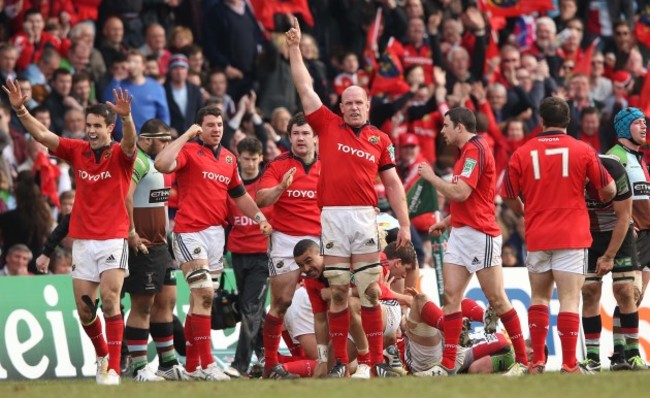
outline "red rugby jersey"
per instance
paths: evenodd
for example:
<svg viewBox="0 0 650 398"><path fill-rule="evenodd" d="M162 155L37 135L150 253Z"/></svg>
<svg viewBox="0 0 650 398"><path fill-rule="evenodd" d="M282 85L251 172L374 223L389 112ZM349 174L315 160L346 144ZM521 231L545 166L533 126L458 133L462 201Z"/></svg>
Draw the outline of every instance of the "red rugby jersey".
<svg viewBox="0 0 650 398"><path fill-rule="evenodd" d="M274 206L271 224L274 230L293 236L319 236L321 232L320 211L318 204L317 188L319 176L321 172L321 162L317 159L310 165L305 165L302 160L289 151L280 155L267 165L260 180L258 190L276 186L281 183L284 174L292 168L296 168L292 183L282 194Z"/></svg>
<svg viewBox="0 0 650 398"><path fill-rule="evenodd" d="M599 190L610 182L611 178L601 163L593 148L587 144L559 131L548 131L531 139L515 151L511 158L505 175L502 193L503 198L516 198L520 195L524 202L525 234L527 249L531 251L587 248L591 246L590 222L585 200L585 186L587 178Z"/></svg>
<svg viewBox="0 0 650 398"><path fill-rule="evenodd" d="M498 236L502 234L496 222L494 199L496 194L496 175L495 162L491 151L485 139L479 135L475 135L462 147L460 157L454 165L452 183L456 185L459 179L464 181L473 188L469 196L464 202L450 201L451 227L459 227L468 226L491 236Z"/></svg>
<svg viewBox="0 0 650 398"><path fill-rule="evenodd" d="M244 254L266 253L268 248L268 237L266 237L260 232L259 225L256 221L244 215L239 209L231 198L228 199L229 211L228 219L232 227L227 239L227 250L233 253ZM255 199L261 177L259 176L251 181L244 180L246 191ZM271 218L273 206L268 206L261 209L264 215L269 219Z"/></svg>
<svg viewBox="0 0 650 398"><path fill-rule="evenodd" d="M54 154L59 157L71 163L75 174L76 196L70 221L69 236L73 238L82 239L104 240L108 239L127 238L130 224L125 202L130 184L135 158L135 150L132 157L127 156L122 150L119 143L114 143L95 152L91 148L88 142L74 139L60 138L59 144Z"/></svg>
<svg viewBox="0 0 650 398"><path fill-rule="evenodd" d="M319 138L319 152L322 170L318 186L318 202L320 207L327 206L377 206L378 201L374 186L375 179L378 172L395 167L394 154L394 148L388 136L374 126L367 124L358 130L358 134L339 117L324 106L307 116L307 120Z"/></svg>
<svg viewBox="0 0 650 398"><path fill-rule="evenodd" d="M177 158L176 178L178 190L178 209L175 219L174 232L178 233L199 232L211 226L221 226L225 224L228 213L227 196L236 198L245 194L246 192L238 172L236 159L234 155L220 144L215 151L199 142L191 142L184 145Z"/></svg>

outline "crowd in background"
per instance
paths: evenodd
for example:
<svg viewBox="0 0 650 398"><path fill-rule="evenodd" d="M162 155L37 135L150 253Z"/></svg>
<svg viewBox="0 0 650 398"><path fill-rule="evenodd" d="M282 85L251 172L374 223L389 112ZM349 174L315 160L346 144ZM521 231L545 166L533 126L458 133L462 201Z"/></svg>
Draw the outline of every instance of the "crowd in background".
<svg viewBox="0 0 650 398"><path fill-rule="evenodd" d="M395 143L398 170L407 190L418 180L417 164L424 160L433 163L438 174L449 177L458 150L446 146L439 133L445 111L461 105L476 111L479 130L490 142L497 164L497 172L501 175L512 152L540 130L538 108L542 98L551 95L567 98L573 114L568 134L587 142L602 154L616 142L612 118L623 107L636 106L645 111L650 103L650 80L647 65L650 30L650 10L645 1L557 0L531 14L508 17L490 1L442 0L296 0L285 1L237 0L7 0L0 3L0 80L15 79L29 99L27 106L33 115L58 136L85 139L85 107L112 99L112 89L121 85L134 96L132 113L137 129L149 118L160 118L181 135L194 121L196 110L209 103L221 108L227 119L222 143L236 154L236 144L246 137L257 137L263 144L266 163L290 147L286 126L292 114L300 110L283 33L290 28L291 14L299 18L303 32L301 49L321 102L337 111L340 93L352 83L366 89L372 100L370 122L385 131ZM0 237L2 241L1 275L36 273L34 261L43 251L43 243L58 221L72 210L74 183L69 165L50 157L43 146L28 138L4 94L0 91ZM521 266L525 249L522 220L496 201L495 205L504 238L503 256L504 266ZM434 217L431 212L413 218L414 238L421 266L435 265L432 250L442 250L443 242L432 246L425 234ZM52 252L51 273L69 273L71 262L69 242ZM384 212L389 210L380 181L376 188ZM179 205L172 194L169 205L171 215ZM440 211L445 212L444 200L439 196ZM122 138L119 124L114 139Z"/></svg>

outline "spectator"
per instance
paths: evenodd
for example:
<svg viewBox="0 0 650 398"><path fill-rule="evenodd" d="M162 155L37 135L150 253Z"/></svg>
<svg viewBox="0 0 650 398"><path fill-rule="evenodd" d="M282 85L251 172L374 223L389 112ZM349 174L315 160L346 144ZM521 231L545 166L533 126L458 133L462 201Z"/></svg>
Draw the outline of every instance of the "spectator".
<svg viewBox="0 0 650 398"><path fill-rule="evenodd" d="M43 106L47 107L50 111L51 119L51 127L53 132L60 136L63 130L63 120L66 111L78 104L73 104L72 101L77 102L71 97L72 81L72 76L69 70L58 68L54 73L52 79L52 90L43 103Z"/></svg>
<svg viewBox="0 0 650 398"><path fill-rule="evenodd" d="M104 60L105 65L110 66L117 55L120 54L126 56L128 49L123 41L124 37L124 27L122 21L117 16L112 16L107 19L103 27L101 43L100 42L99 50Z"/></svg>
<svg viewBox="0 0 650 398"><path fill-rule="evenodd" d="M14 80L17 76L15 68L18 57L18 52L17 48L10 44L5 43L5 44L0 45L0 81L4 82L8 79ZM0 95L1 100L6 103L8 100L6 94L4 91Z"/></svg>
<svg viewBox="0 0 650 398"><path fill-rule="evenodd" d="M502 263L503 267L521 267L524 265L519 262L517 251L516 247L508 244L504 244L502 248Z"/></svg>
<svg viewBox="0 0 650 398"><path fill-rule="evenodd" d="M43 51L40 58L34 63L29 64L27 68L19 75L27 79L28 79L33 86L40 85L50 91L49 84L54 72L59 66L61 62L61 57L57 51L54 48L46 47Z"/></svg>
<svg viewBox="0 0 650 398"><path fill-rule="evenodd" d="M103 27L105 23L113 16L117 17L122 21L124 30L123 35L124 37L123 42L126 47L132 49L140 48L144 43L144 39L143 32L144 24L141 17L143 9L143 1L121 0L113 0L111 1L102 1L99 7L99 14L98 26Z"/></svg>
<svg viewBox="0 0 650 398"><path fill-rule="evenodd" d="M52 260L49 267L50 273L54 275L70 275L72 272L72 255L70 250L64 249L57 249L55 252Z"/></svg>
<svg viewBox="0 0 650 398"><path fill-rule="evenodd" d="M224 70L229 80L229 93L235 101L252 89L257 76L256 69L257 48L262 42L262 35L258 24L251 10L244 0L225 0L220 2L212 2L203 9L204 18L203 35L203 44L204 52L211 66L220 68Z"/></svg>
<svg viewBox="0 0 650 398"><path fill-rule="evenodd" d="M16 209L0 214L0 236L2 240L2 253L8 253L8 249L16 244L25 244L33 254L39 252L42 246L53 227L53 221L50 208L43 197L31 171L23 171L17 175L15 187ZM29 271L35 274L36 270L33 262L29 263ZM4 260L4 255L0 258Z"/></svg>
<svg viewBox="0 0 650 398"><path fill-rule="evenodd" d="M95 82L96 91L96 96L101 99L102 96L107 87L113 80L120 81L127 79L129 75L128 71L129 67L127 56L120 53L116 55L112 62L109 66L109 70L99 81Z"/></svg>
<svg viewBox="0 0 650 398"><path fill-rule="evenodd" d="M612 83L610 79L604 76L605 72L605 58L601 52L595 52L591 60L591 69L589 78L591 89L590 93L593 99L602 103L604 103L608 97L612 95Z"/></svg>
<svg viewBox="0 0 650 398"><path fill-rule="evenodd" d="M136 131L139 131L144 122L149 119L156 118L161 120L168 124L170 123L170 118L168 104L163 86L154 80L145 76L144 71L145 57L139 50L130 50L128 57L128 77L121 81L114 80L104 89L103 97L106 101L112 98L112 89L120 87L124 90L128 90L129 94L133 96L134 102L138 105L132 109L132 116L136 127ZM116 133L121 135L121 124L119 120L116 129Z"/></svg>
<svg viewBox="0 0 650 398"><path fill-rule="evenodd" d="M192 32L188 27L182 26L177 26L172 29L170 36L169 50L171 54L175 54L183 51L183 49L194 44L194 40Z"/></svg>
<svg viewBox="0 0 650 398"><path fill-rule="evenodd" d="M226 115L229 120L236 112L236 106L231 96L227 94L228 80L225 72L219 69L215 69L209 72L206 85L210 100L217 100L221 101L224 114Z"/></svg>
<svg viewBox="0 0 650 398"><path fill-rule="evenodd" d="M587 143L595 149L597 153L603 153L606 148L601 145L600 132L600 114L597 108L593 107L587 107L582 110L580 117L580 126L578 139Z"/></svg>
<svg viewBox="0 0 650 398"><path fill-rule="evenodd" d="M342 71L334 78L334 90L336 95L339 97L346 88L352 85L357 85L363 88L368 92L369 90L369 76L364 70L359 68L359 62L356 54L349 52L344 54L341 58ZM330 102L335 104L336 100Z"/></svg>
<svg viewBox="0 0 650 398"><path fill-rule="evenodd" d="M159 70L161 75L165 75L167 73L168 65L170 61L171 53L166 48L166 36L164 27L157 23L153 23L146 28L145 44L140 49L143 55L147 56L149 55L153 55L157 58L159 65Z"/></svg>
<svg viewBox="0 0 650 398"><path fill-rule="evenodd" d="M11 38L11 43L19 49L19 57L16 65L19 70L24 70L30 63L37 62L40 58L45 48L51 47L60 53L61 49L61 41L55 36L49 33L43 31L44 25L43 17L38 9L33 8L26 11L22 30Z"/></svg>
<svg viewBox="0 0 650 398"><path fill-rule="evenodd" d="M145 76L146 76L156 81L161 84L165 85L164 84L166 80L166 76L160 73L160 66L158 60L156 56L152 54L146 56L145 61Z"/></svg>
<svg viewBox="0 0 650 398"><path fill-rule="evenodd" d="M197 111L202 107L203 101L199 86L187 82L187 77L189 66L187 57L182 54L176 54L171 57L169 65L169 77L165 83L164 88L169 109L171 122L171 127L178 132L184 132L192 125Z"/></svg>
<svg viewBox="0 0 650 398"><path fill-rule="evenodd" d="M72 44L68 56L71 64L74 69L73 73L83 70L87 70L91 74L93 81L97 81L100 77L106 73L106 64L100 51L94 47L96 33L94 23L90 21L82 21L73 26L69 34ZM77 51L73 51L73 47L78 46L81 42L86 46L80 46ZM88 57L88 61L86 62L86 51L90 51Z"/></svg>
<svg viewBox="0 0 650 398"><path fill-rule="evenodd" d="M95 98L91 98L92 92L92 81L90 75L85 72L81 71L74 74L72 80L72 90L71 94L81 108L85 110L89 106L96 104ZM25 92L23 89L23 93Z"/></svg>
<svg viewBox="0 0 650 398"><path fill-rule="evenodd" d="M23 133L19 130L10 124L10 120L11 116L10 109L8 102L0 102L0 136L5 136L4 140L7 146L2 151L2 156L7 162L11 169L5 171L9 177L12 171L16 169L18 165L22 164L27 158L27 142Z"/></svg>
<svg viewBox="0 0 650 398"><path fill-rule="evenodd" d="M184 53L188 57L189 67L189 72L198 74L200 78L201 86L207 79L207 72L205 68L205 59L202 48L200 46L193 44L183 47L180 53Z"/></svg>
<svg viewBox="0 0 650 398"><path fill-rule="evenodd" d="M26 245L18 243L10 247L6 255L4 268L0 269L0 276L23 276L30 275L28 268L28 264L32 259L33 255L30 249Z"/></svg>
<svg viewBox="0 0 650 398"><path fill-rule="evenodd" d="M21 90L26 97L28 98L25 105L30 111L40 104L33 98L33 94L32 85L29 80L23 77L19 77L15 80L21 88Z"/></svg>
<svg viewBox="0 0 650 398"><path fill-rule="evenodd" d="M260 85L260 107L264 115L269 115L276 107L286 107L291 113L297 109L297 99L296 90L291 77L291 68L289 64L289 55L285 40L284 34L274 33L271 40L265 45L263 53L260 59L260 75L259 79Z"/></svg>
<svg viewBox="0 0 650 398"><path fill-rule="evenodd" d="M84 112L78 109L72 108L65 112L64 119L64 124L61 136L66 138L81 139L85 139L85 119Z"/></svg>

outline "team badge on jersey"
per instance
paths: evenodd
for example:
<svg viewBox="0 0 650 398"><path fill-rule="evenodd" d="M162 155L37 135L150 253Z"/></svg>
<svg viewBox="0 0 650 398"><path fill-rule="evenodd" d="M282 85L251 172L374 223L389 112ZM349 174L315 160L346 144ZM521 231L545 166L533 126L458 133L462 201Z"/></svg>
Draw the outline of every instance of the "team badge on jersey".
<svg viewBox="0 0 650 398"><path fill-rule="evenodd" d="M395 150L394 145L391 144L388 148L389 154L392 162L393 161L394 163L395 159Z"/></svg>
<svg viewBox="0 0 650 398"><path fill-rule="evenodd" d="M227 156L226 157L226 161L228 164L232 164L233 160L233 158L229 155Z"/></svg>
<svg viewBox="0 0 650 398"><path fill-rule="evenodd" d="M112 154L112 150L107 150L104 154L104 159L106 159L110 158Z"/></svg>
<svg viewBox="0 0 650 398"><path fill-rule="evenodd" d="M377 136L370 136L368 139L369 142L375 144L379 143L379 137Z"/></svg>
<svg viewBox="0 0 650 398"><path fill-rule="evenodd" d="M461 174L461 176L466 177L470 177L477 163L477 161L473 159L469 158L468 157L465 161Z"/></svg>
<svg viewBox="0 0 650 398"><path fill-rule="evenodd" d="M200 247L196 247L194 250L194 254L198 255L201 251L201 248Z"/></svg>

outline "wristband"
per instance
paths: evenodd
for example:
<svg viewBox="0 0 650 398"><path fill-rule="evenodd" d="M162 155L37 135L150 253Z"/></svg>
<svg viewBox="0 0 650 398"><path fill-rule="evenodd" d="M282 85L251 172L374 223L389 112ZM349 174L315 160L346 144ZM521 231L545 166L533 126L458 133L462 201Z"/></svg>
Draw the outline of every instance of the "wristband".
<svg viewBox="0 0 650 398"><path fill-rule="evenodd" d="M327 363L328 359L328 346L325 344L317 344L317 354L318 356L317 363Z"/></svg>
<svg viewBox="0 0 650 398"><path fill-rule="evenodd" d="M260 223L268 220L266 218L264 215L261 211L258 211L255 215L254 219L258 224L262 224Z"/></svg>
<svg viewBox="0 0 650 398"><path fill-rule="evenodd" d="M128 236L130 237L134 237L136 235L136 231L134 227L133 229L130 230Z"/></svg>
<svg viewBox="0 0 650 398"><path fill-rule="evenodd" d="M18 118L26 116L29 113L25 106L22 106L22 107L18 109L14 109Z"/></svg>

